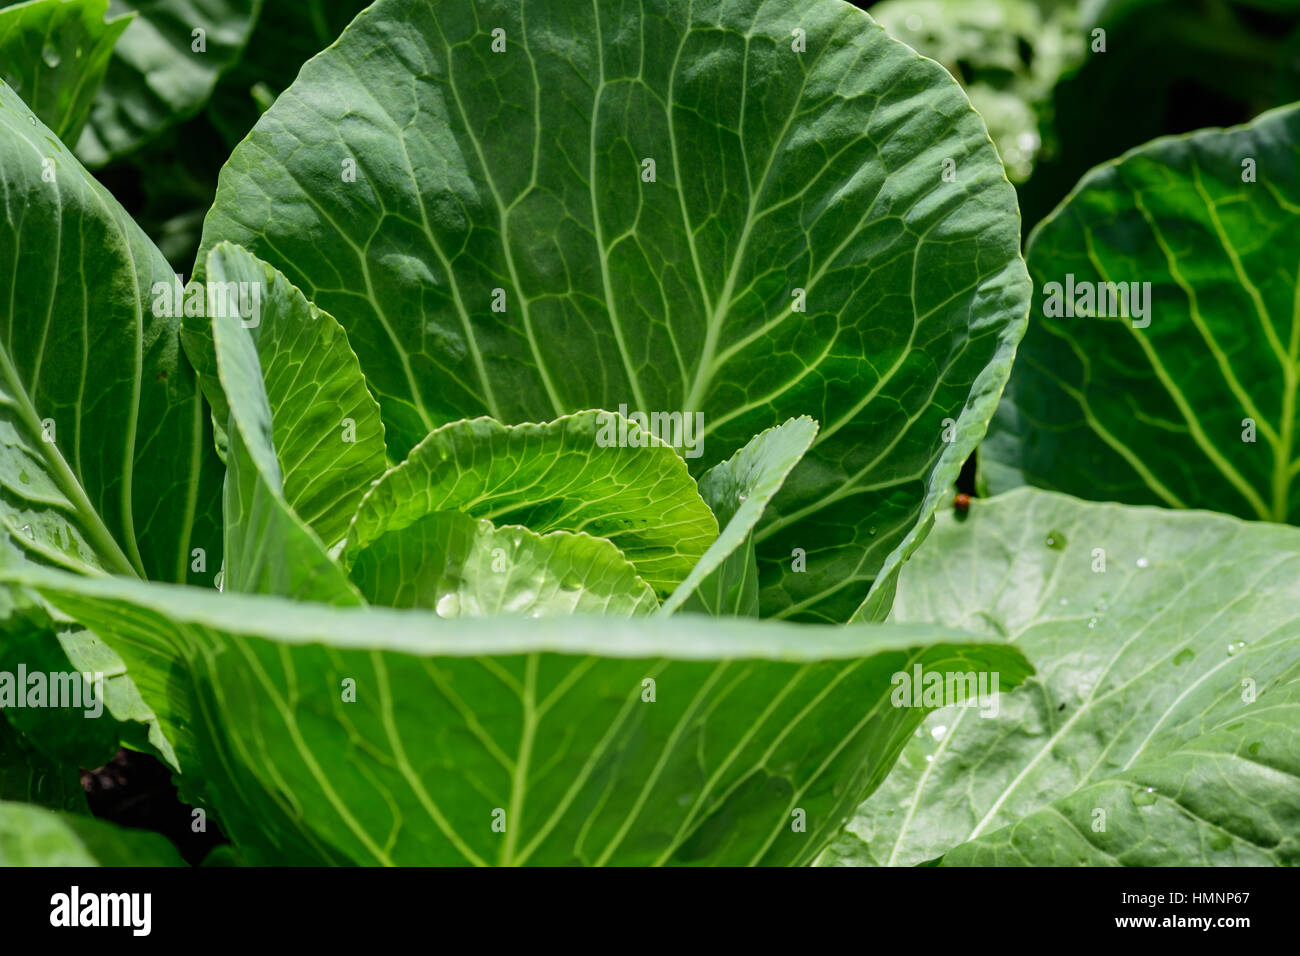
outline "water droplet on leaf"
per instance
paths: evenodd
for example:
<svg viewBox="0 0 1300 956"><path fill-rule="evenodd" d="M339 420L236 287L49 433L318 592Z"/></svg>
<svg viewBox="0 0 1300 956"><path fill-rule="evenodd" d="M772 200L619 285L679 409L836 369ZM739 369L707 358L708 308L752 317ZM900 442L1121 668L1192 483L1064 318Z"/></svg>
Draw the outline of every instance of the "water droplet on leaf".
<svg viewBox="0 0 1300 956"><path fill-rule="evenodd" d="M447 618L454 618L459 616L460 608L458 595L454 592L450 592L440 596L436 604L436 612L440 617Z"/></svg>
<svg viewBox="0 0 1300 956"><path fill-rule="evenodd" d="M1045 542L1048 547L1054 550L1063 550L1066 546L1067 542L1065 536L1060 532L1056 530L1050 530L1047 535Z"/></svg>
<svg viewBox="0 0 1300 956"><path fill-rule="evenodd" d="M1154 804L1157 799L1157 792L1155 787L1146 787L1134 791L1132 795L1132 800L1135 805L1142 806L1148 806Z"/></svg>
<svg viewBox="0 0 1300 956"><path fill-rule="evenodd" d="M42 60L48 68L53 69L57 68L61 62L61 55L56 47L50 44L46 44L43 49L41 54Z"/></svg>
<svg viewBox="0 0 1300 956"><path fill-rule="evenodd" d="M1189 648L1185 648L1173 657L1173 661L1174 665L1179 666L1193 659L1194 654Z"/></svg>

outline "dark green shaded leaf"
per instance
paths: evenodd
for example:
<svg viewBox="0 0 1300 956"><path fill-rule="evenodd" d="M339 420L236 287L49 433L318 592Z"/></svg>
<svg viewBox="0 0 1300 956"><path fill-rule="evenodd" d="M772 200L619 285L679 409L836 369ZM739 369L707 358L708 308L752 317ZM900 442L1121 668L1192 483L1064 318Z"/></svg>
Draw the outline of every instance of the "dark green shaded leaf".
<svg viewBox="0 0 1300 956"><path fill-rule="evenodd" d="M90 167L102 166L111 159L133 151L166 128L197 113L207 101L220 75L234 64L246 43L261 8L263 0L111 0L110 11L116 15L133 12L137 15L117 43L86 128L76 144L77 155Z"/></svg>
<svg viewBox="0 0 1300 956"><path fill-rule="evenodd" d="M1300 404L1300 258L1294 241L1300 220L1300 106L1273 111L1245 127L1157 140L1091 172L1058 210L1036 230L1029 243L1029 261L1038 288L1032 324L990 439L980 451L985 476L992 491L1024 481L1089 498L1212 510L1280 522L1300 522Z"/></svg>
<svg viewBox="0 0 1300 956"><path fill-rule="evenodd" d="M77 812L86 812L86 801L76 765L59 764L42 753L14 727L7 718L7 712L0 711L0 801L30 802L50 809Z"/></svg>

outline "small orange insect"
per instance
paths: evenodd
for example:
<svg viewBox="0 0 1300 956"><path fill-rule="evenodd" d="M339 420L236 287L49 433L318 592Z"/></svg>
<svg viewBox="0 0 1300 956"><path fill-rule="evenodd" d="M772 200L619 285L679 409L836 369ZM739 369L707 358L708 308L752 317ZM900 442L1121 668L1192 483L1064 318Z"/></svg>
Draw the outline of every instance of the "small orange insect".
<svg viewBox="0 0 1300 956"><path fill-rule="evenodd" d="M957 514L962 515L966 514L969 510L971 502L970 495L963 493L958 493L954 499L954 509Z"/></svg>

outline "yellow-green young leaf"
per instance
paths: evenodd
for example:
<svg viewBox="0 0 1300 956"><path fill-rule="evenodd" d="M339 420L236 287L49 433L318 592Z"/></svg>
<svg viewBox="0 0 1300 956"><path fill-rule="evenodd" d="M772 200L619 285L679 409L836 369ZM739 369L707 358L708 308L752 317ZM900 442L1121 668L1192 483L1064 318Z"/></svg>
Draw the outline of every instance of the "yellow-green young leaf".
<svg viewBox="0 0 1300 956"><path fill-rule="evenodd" d="M976 641L961 632L930 625L869 624L833 627L703 616L444 621L424 610L346 608L28 569L0 573L0 579L35 587L64 611L109 636L135 669L163 660L170 710L207 717L191 721L180 763L202 779L195 798L213 809L249 863L514 864L796 864L808 862L885 774L925 708L890 706L893 676L919 665L927 671L996 674L1002 687L1014 686L1030 671L1019 651L999 640Z"/></svg>
<svg viewBox="0 0 1300 956"><path fill-rule="evenodd" d="M981 449L982 474L992 492L1027 483L1094 499L1221 511L1248 518L1300 524L1300 267L1300 104L1269 112L1246 126L1160 139L1090 172L1058 210L1035 230L1028 247L1036 291L1030 327L989 440Z"/></svg>
<svg viewBox="0 0 1300 956"><path fill-rule="evenodd" d="M184 862L173 845L160 835L145 831L125 829L90 817L58 812L40 806L0 800L0 867L184 866Z"/></svg>
<svg viewBox="0 0 1300 956"><path fill-rule="evenodd" d="M504 616L536 617L579 614L626 616L653 611L659 605L651 588L637 576L634 568L610 541L585 534L556 531L541 535L520 526L493 527L491 522L453 511L436 511L397 530L383 534L358 554L349 575L369 602L383 606L433 609L442 618Z"/></svg>
<svg viewBox="0 0 1300 956"><path fill-rule="evenodd" d="M680 608L714 614L759 615L758 580L752 532L783 482L811 445L817 431L817 423L806 417L790 420L755 437L732 458L715 466L700 479L699 492L715 515L722 531L686 579L663 605L664 614Z"/></svg>
<svg viewBox="0 0 1300 956"><path fill-rule="evenodd" d="M319 536L304 523L287 500L282 467L274 444L276 415L289 417L291 426L304 421L291 401L272 409L254 335L239 313L212 316L212 328L217 370L221 387L230 400L225 507L225 590L273 594L305 600L344 604L363 603L341 568L330 558ZM273 310L277 320L284 314L288 326L291 303L284 286L280 286ZM274 343L278 334L270 332L267 342ZM277 371L267 376L268 380L279 381ZM309 392L315 392L317 383L308 383ZM294 365L286 360L286 371L291 371ZM272 346L268 354L281 354ZM255 275L264 275L258 264Z"/></svg>
<svg viewBox="0 0 1300 956"><path fill-rule="evenodd" d="M211 440L201 399L178 343L178 321L150 294L155 282L170 289L173 275L164 258L118 205L10 89L0 86L0 273L14 279L0 298L0 524L33 558L82 571L99 570L210 585L220 562L219 509L220 467L207 453Z"/></svg>
<svg viewBox="0 0 1300 956"><path fill-rule="evenodd" d="M1300 594L1300 529L1244 522L1227 516L1085 502L1054 493L1023 489L973 504L965 521L946 513L901 575L893 618L899 623L926 621L1011 640L1033 663L1037 672L1020 691L1001 695L996 713L973 708L937 710L908 744L888 780L866 803L823 861L845 865L911 865L943 857L944 863L1014 865L1295 865L1300 862Z"/></svg>
<svg viewBox="0 0 1300 956"><path fill-rule="evenodd" d="M866 14L838 0L680 2L676 0L478 0L474 3L378 0L304 68L230 157L204 227L203 248L230 239L269 261L343 324L381 407L394 460L446 422L487 415L505 423L536 422L591 408L704 416L687 464L698 477L764 430L804 414L822 423L816 443L784 484L755 535L763 614L844 622L875 588L874 615L886 609L893 576L984 431L1006 377L1030 301L1015 196L981 119L944 69L890 38ZM791 563L795 548L814 557L799 571Z"/></svg>
<svg viewBox="0 0 1300 956"><path fill-rule="evenodd" d="M32 0L0 9L0 77L14 92L18 93L53 133L65 143L76 144L119 37L130 23L130 17L105 18L110 0Z"/></svg>
<svg viewBox="0 0 1300 956"><path fill-rule="evenodd" d="M239 247L221 243L207 255L207 280L220 302L231 302L225 295L256 296L256 306L251 299L241 299L251 316L240 321L254 344L272 422L271 442L280 468L283 494L289 507L328 547L342 540L364 494L387 469L383 422L343 330L334 318L312 306L284 276Z"/></svg>
<svg viewBox="0 0 1300 956"><path fill-rule="evenodd" d="M436 510L455 510L499 524L518 524L539 533L557 530L583 532L612 541L646 582L662 594L670 593L685 578L717 536L718 526L681 457L650 433L610 412L586 411L545 423L507 426L488 418L452 423L433 432L367 494L348 533L344 553L349 564L360 549L386 532L395 531Z"/></svg>

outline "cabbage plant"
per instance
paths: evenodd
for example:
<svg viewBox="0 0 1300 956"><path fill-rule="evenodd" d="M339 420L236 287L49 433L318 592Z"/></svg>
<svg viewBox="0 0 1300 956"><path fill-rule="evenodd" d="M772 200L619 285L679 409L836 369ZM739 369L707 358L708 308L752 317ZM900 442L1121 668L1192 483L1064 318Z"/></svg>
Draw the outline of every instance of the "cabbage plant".
<svg viewBox="0 0 1300 956"><path fill-rule="evenodd" d="M7 646L32 658L115 662L104 694L114 736L169 761L188 801L215 816L247 863L512 864L798 863L811 861L886 772L927 708L890 706L891 676L912 667L993 675L1010 688L1030 671L1018 649L949 627L885 624L900 564L916 547L991 415L1024 325L1029 296L1014 195L980 119L948 75L842 3L651 5L452 4L382 0L308 65L231 155L205 223L196 284L181 283L153 244L10 89L0 90L7 222L0 249L17 279L4 321ZM16 725L30 739L93 750L69 720L46 711Z"/></svg>
<svg viewBox="0 0 1300 956"><path fill-rule="evenodd" d="M194 31L170 2L34 0L0 9L0 275L0 540L0 863L180 864L168 841L88 817L76 770L106 765L122 745L163 762L192 811L231 838L217 859L257 865L1293 865L1300 861L1300 530L1297 523L1299 109L1285 106L1241 127L1157 140L1091 172L1021 248L1017 199L984 121L952 77L841 0L593 0L387 0L270 7L251 0L213 2ZM176 160L156 172L139 222L85 166L150 163L199 111L232 146L202 221L161 229L167 252L199 250L187 277L152 239ZM1082 53L1069 3L1051 3L1050 31L1025 99L1037 108ZM935 5L893 2L905 30L930 36ZM997 70L1023 56L1024 31L987 53ZM254 26L275 23L295 37L282 56ZM977 499L953 490L978 447ZM187 66L185 43L212 42L212 56Z"/></svg>

